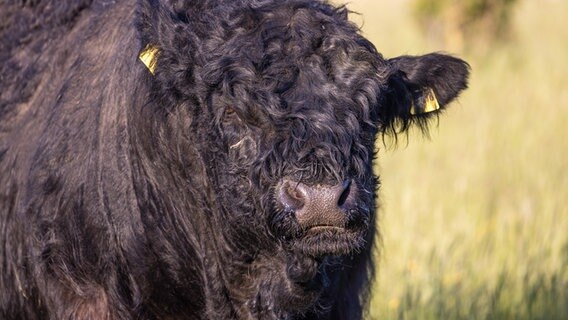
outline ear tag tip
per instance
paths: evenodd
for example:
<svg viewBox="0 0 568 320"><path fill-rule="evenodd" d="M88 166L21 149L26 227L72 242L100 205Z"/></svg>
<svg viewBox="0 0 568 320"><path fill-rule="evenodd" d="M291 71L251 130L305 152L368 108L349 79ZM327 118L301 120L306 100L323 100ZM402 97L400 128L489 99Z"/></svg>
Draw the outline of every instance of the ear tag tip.
<svg viewBox="0 0 568 320"><path fill-rule="evenodd" d="M139 56L139 58L144 64L153 76L155 73L157 56L159 53L159 48L156 46L149 44L142 50L142 51Z"/></svg>
<svg viewBox="0 0 568 320"><path fill-rule="evenodd" d="M410 113L411 115L415 115L419 113L417 112L415 103L412 100L411 104Z"/></svg>

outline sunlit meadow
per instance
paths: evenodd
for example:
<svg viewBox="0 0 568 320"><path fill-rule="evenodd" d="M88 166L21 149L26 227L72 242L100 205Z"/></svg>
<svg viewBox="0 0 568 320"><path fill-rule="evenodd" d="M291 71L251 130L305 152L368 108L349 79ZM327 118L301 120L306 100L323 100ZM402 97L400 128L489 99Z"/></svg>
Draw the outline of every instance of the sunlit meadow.
<svg viewBox="0 0 568 320"><path fill-rule="evenodd" d="M381 141L378 170L382 179L380 222L382 233L377 281L374 285L369 319L568 319L568 129L568 0L521 0L515 11L512 37L508 43L489 44L482 50L461 51L450 43L443 43L425 35L414 21L409 0L351 0L349 8L362 14L351 18L362 25L365 33L387 58L402 54L421 54L433 51L447 51L464 57L472 66L470 89L434 124L428 139L416 132L400 139L396 148L386 148Z"/></svg>

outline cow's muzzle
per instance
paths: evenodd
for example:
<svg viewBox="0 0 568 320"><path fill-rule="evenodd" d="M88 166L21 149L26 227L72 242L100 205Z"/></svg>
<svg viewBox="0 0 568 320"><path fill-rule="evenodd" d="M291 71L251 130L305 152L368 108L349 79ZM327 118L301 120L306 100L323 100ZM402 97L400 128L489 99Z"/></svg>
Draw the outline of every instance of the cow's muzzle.
<svg viewBox="0 0 568 320"><path fill-rule="evenodd" d="M348 223L348 212L355 207L355 202L357 190L357 186L350 180L346 180L341 183L334 185L320 184L310 185L287 178L284 178L278 186L276 190L276 198L278 202L290 212L293 212L301 228L307 232L314 232L332 229L345 229Z"/></svg>

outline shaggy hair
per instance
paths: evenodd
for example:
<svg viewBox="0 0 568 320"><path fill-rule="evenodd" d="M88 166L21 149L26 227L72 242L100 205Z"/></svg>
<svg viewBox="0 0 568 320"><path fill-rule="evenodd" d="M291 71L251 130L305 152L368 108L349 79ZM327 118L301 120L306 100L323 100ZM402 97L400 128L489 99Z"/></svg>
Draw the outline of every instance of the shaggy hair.
<svg viewBox="0 0 568 320"><path fill-rule="evenodd" d="M470 67L464 61L442 54L385 59L347 18L348 9L317 0L123 0L8 0L0 3L0 288L0 319L361 319L369 298L368 285L373 275L372 251L375 237L375 195L379 180L372 172L376 134L397 134L414 123L427 128L429 93L434 92L441 110L465 88ZM299 222L297 211L278 199L284 181L292 181L299 186L331 186L344 183L349 203L341 228L312 228ZM159 49L152 74L137 57L148 44Z"/></svg>

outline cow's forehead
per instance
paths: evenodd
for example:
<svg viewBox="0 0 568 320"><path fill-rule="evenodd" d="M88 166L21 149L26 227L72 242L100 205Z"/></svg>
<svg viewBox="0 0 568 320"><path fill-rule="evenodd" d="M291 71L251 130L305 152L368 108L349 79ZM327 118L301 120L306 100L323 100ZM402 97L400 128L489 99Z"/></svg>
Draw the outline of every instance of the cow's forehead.
<svg viewBox="0 0 568 320"><path fill-rule="evenodd" d="M257 21L257 25L249 30L235 33L228 44L245 59L250 62L245 65L251 68L264 85L274 82L276 92L282 92L291 88L297 94L302 91L311 96L325 97L333 93L338 96L341 92L349 95L349 91L357 90L360 81L368 78L381 77L391 69L369 41L359 35L357 27L339 16L328 16L314 8L285 11L281 13L266 13L271 17ZM293 101L292 94L289 99Z"/></svg>

